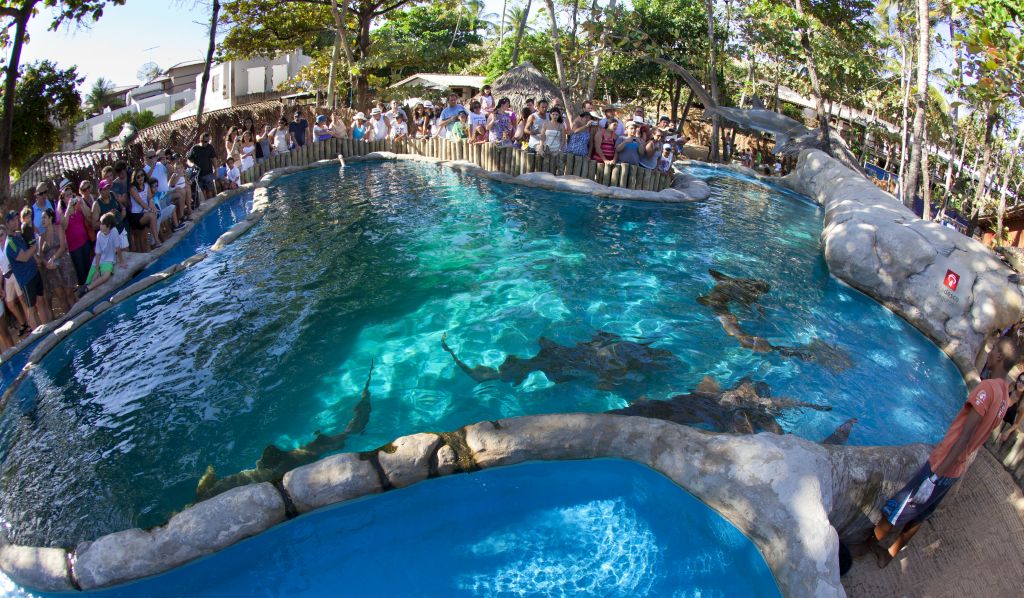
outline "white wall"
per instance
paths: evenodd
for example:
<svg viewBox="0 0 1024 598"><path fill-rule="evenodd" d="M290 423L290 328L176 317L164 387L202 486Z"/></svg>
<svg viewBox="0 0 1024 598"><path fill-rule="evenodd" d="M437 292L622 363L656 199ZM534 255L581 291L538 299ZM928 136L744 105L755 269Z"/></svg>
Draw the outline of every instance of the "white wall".
<svg viewBox="0 0 1024 598"><path fill-rule="evenodd" d="M163 116L171 113L178 107L194 100L195 96L195 89L188 89L172 95L163 94L149 97L139 101L134 101L127 106L112 111L106 112L76 124L76 133L74 143L74 149L78 149L95 142L103 139L103 132L105 125L119 116L128 112L134 112L138 113L148 110L156 116Z"/></svg>

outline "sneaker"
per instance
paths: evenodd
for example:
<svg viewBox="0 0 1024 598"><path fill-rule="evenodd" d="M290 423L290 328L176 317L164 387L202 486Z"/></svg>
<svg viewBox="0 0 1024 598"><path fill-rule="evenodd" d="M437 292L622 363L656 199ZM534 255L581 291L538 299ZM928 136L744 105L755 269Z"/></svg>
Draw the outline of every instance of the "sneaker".
<svg viewBox="0 0 1024 598"><path fill-rule="evenodd" d="M186 226L186 224L184 222L180 222L174 229L175 231L179 231L185 228Z"/></svg>
<svg viewBox="0 0 1024 598"><path fill-rule="evenodd" d="M75 292L75 294L78 299L80 299L89 292L90 288L86 285L81 285Z"/></svg>

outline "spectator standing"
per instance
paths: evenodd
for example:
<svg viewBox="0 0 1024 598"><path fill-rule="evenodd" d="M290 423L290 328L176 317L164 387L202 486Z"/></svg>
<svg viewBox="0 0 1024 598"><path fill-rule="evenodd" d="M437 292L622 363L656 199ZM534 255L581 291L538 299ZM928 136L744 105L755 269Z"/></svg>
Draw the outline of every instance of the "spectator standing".
<svg viewBox="0 0 1024 598"><path fill-rule="evenodd" d="M616 159L619 163L628 164L639 165L642 142L638 134L638 126L636 122L630 122L626 127L626 135L619 139L615 147L616 155Z"/></svg>
<svg viewBox="0 0 1024 598"><path fill-rule="evenodd" d="M646 137L641 134L641 148L639 165L643 168L650 170L654 170L657 166L658 161L662 144L662 136L661 132L655 129L647 134Z"/></svg>
<svg viewBox="0 0 1024 598"><path fill-rule="evenodd" d="M28 308L26 315L32 328L48 323L51 318L50 310L43 299L43 287L36 260L38 248L32 227L30 223L24 227L18 226L17 215L11 211L7 216L8 236L5 251L15 279L20 286ZM26 239L25 231L31 233Z"/></svg>
<svg viewBox="0 0 1024 598"><path fill-rule="evenodd" d="M495 100L492 94L492 90L491 85L484 85L481 91L481 95L479 97L479 101L481 105L482 111L485 117L486 118L495 113L497 106L496 108Z"/></svg>
<svg viewBox="0 0 1024 598"><path fill-rule="evenodd" d="M341 139L345 139L349 137L348 129L344 122L344 118L336 111L332 113L330 121L329 130L334 138Z"/></svg>
<svg viewBox="0 0 1024 598"><path fill-rule="evenodd" d="M19 335L28 331L29 327L25 315L27 306L23 306L23 299L21 290L14 276L6 251L0 251L0 274L3 278L0 282L0 289L6 309L6 313L10 314L21 327ZM0 224L0 241L5 249L8 242L9 231L7 227L9 222L14 225L17 219L16 215L13 211L8 214L8 218L13 218L13 221L6 221Z"/></svg>
<svg viewBox="0 0 1024 598"><path fill-rule="evenodd" d="M42 182L37 185L35 193L35 200L31 207L33 225L37 231L42 231L44 226L42 220L43 215L46 209L53 209L54 205L48 198L49 184ZM70 186L70 182L65 179L62 182L61 193Z"/></svg>
<svg viewBox="0 0 1024 598"><path fill-rule="evenodd" d="M390 126L388 122L383 116L382 110L378 107L371 109L371 116L368 124L369 130L369 141L379 141L387 138L390 130Z"/></svg>
<svg viewBox="0 0 1024 598"><path fill-rule="evenodd" d="M537 150L542 153L558 153L562 151L565 146L566 134L561 109L557 107L551 110L549 119L543 123L540 134L540 143Z"/></svg>
<svg viewBox="0 0 1024 598"><path fill-rule="evenodd" d="M226 165L225 178L227 182L227 189L237 189L240 185L240 178L241 176L240 171L236 165L233 157L228 157Z"/></svg>
<svg viewBox="0 0 1024 598"><path fill-rule="evenodd" d="M877 557L879 567L886 567L898 553L914 536L921 526L934 512L953 485L963 476L978 450L1001 422L1009 406L1007 377L1010 370L1017 362L1019 350L1014 339L1003 337L998 340L987 358L988 377L980 382L971 392L940 443L934 448L926 461L908 483L888 501L882 509L882 518L875 526L872 536L868 538L868 545ZM898 536L887 549L881 544L893 530L902 526Z"/></svg>
<svg viewBox="0 0 1024 598"><path fill-rule="evenodd" d="M143 170L136 170L133 175L132 183L129 189L130 203L128 218L130 227L134 230L149 230L150 243L153 249L160 247L157 225L157 211L150 200L148 178Z"/></svg>
<svg viewBox="0 0 1024 598"><path fill-rule="evenodd" d="M483 143L487 141L487 116L481 112L481 102L474 100L470 104L470 112L468 117L470 132L470 138L473 143Z"/></svg>
<svg viewBox="0 0 1024 598"><path fill-rule="evenodd" d="M467 139L469 135L468 114L465 112L460 112L457 116L457 120L449 131L447 138L451 140L460 140Z"/></svg>
<svg viewBox="0 0 1024 598"><path fill-rule="evenodd" d="M254 167L256 161L255 157L257 146L254 136L249 131L243 131L241 138L240 148L241 156L240 162L241 167L240 170L244 172Z"/></svg>
<svg viewBox="0 0 1024 598"><path fill-rule="evenodd" d="M272 139L271 129L270 125L264 125L262 133L256 137L257 145L257 163L261 162L271 156L272 151L271 147Z"/></svg>
<svg viewBox="0 0 1024 598"><path fill-rule="evenodd" d="M225 157L234 157L237 161L240 156L239 129L234 126L231 126L228 131L225 142Z"/></svg>
<svg viewBox="0 0 1024 598"><path fill-rule="evenodd" d="M407 123L405 121L405 113L399 112L395 117L390 130L391 139L398 140L406 139L409 135L409 131Z"/></svg>
<svg viewBox="0 0 1024 598"><path fill-rule="evenodd" d="M259 142L260 138L252 117L246 117L243 121L242 131L243 135L246 132L250 133L256 146L253 157L257 163L269 155L269 152L264 152Z"/></svg>
<svg viewBox="0 0 1024 598"><path fill-rule="evenodd" d="M612 164L616 163L616 144L617 136L615 132L619 123L614 119L602 119L599 124L592 141L592 159L607 164Z"/></svg>
<svg viewBox="0 0 1024 598"><path fill-rule="evenodd" d="M365 114L362 112L358 112L354 117L352 125L352 139L356 141L361 141L368 138L367 134L369 129L367 125Z"/></svg>
<svg viewBox="0 0 1024 598"><path fill-rule="evenodd" d="M332 137L331 133L328 127L326 115L321 114L316 117L313 127L313 142L317 142L326 140Z"/></svg>
<svg viewBox="0 0 1024 598"><path fill-rule="evenodd" d="M510 98L504 97L498 101L494 112L488 116L486 126L489 136L489 141L496 143L502 146L506 146L512 143L516 126L515 112L511 108Z"/></svg>
<svg viewBox="0 0 1024 598"><path fill-rule="evenodd" d="M408 114L401 106L397 100L392 100L390 103L390 107L388 111L384 113L384 118L388 119L388 123L393 125L399 115L403 117L404 121L408 122L409 118Z"/></svg>
<svg viewBox="0 0 1024 598"><path fill-rule="evenodd" d="M613 121L616 123L615 136L621 136L625 135L625 124L622 120L617 118L617 109L613 106L606 106L604 109L604 117L600 120L599 125L602 130L606 129L608 121Z"/></svg>
<svg viewBox="0 0 1024 598"><path fill-rule="evenodd" d="M532 152L536 152L541 143L541 131L545 123L550 118L547 112L548 108L548 101L543 99L537 103L537 111L531 114L527 119L525 125L525 134L529 134L528 150Z"/></svg>
<svg viewBox="0 0 1024 598"><path fill-rule="evenodd" d="M669 143L664 143L662 146L662 152L658 160L657 170L661 172L670 173L672 172L674 159L673 146Z"/></svg>
<svg viewBox="0 0 1024 598"><path fill-rule="evenodd" d="M198 180L200 188L206 193L206 198L216 194L214 180L215 176L213 161L215 157L215 152L211 142L211 136L208 132L201 134L200 143L192 146L186 155L186 159L198 169ZM116 182L113 191L116 197L117 189ZM127 206L127 202L123 200L122 205Z"/></svg>
<svg viewBox="0 0 1024 598"><path fill-rule="evenodd" d="M176 206L177 216L178 220L183 222L187 220L191 220L192 204L191 190L187 182L187 178L185 175L184 164L181 160L175 163L169 182L171 198ZM98 229L98 216L94 220L96 229ZM269 150L263 154L269 156Z"/></svg>
<svg viewBox="0 0 1024 598"><path fill-rule="evenodd" d="M458 99L458 95L454 93L449 93L447 99L448 105L442 110L438 124L439 128L443 128L445 137L450 133L456 122L458 122L460 113L465 114L466 110L465 107L457 103Z"/></svg>
<svg viewBox="0 0 1024 598"><path fill-rule="evenodd" d="M288 152L292 143L287 120L282 116L278 122L278 126L271 130L270 135L272 142L272 150L274 155L284 154Z"/></svg>
<svg viewBox="0 0 1024 598"><path fill-rule="evenodd" d="M291 136L294 147L303 147L306 143L306 134L309 127L308 122L302 115L300 110L296 110L293 114L293 120L288 126L288 131Z"/></svg>
<svg viewBox="0 0 1024 598"><path fill-rule="evenodd" d="M118 243L117 252L118 262L124 265L123 251L128 249L128 242L127 229L125 225L126 209L110 194L110 184L105 180L101 180L99 184L99 197L94 205L93 215L98 228L104 214L112 214L114 219L112 226L118 237Z"/></svg>
<svg viewBox="0 0 1024 598"><path fill-rule="evenodd" d="M69 260L72 265L77 281L71 288L84 283L88 268L91 252L89 233L89 224L92 218L92 214L80 197L73 197L66 206L63 220L64 224L64 230L60 241L63 248L69 255ZM49 238L47 229L40 235L44 238ZM44 249L44 259L49 259ZM44 215L44 225L46 225L46 219ZM48 277L44 275L44 283ZM52 219L56 221L56 216Z"/></svg>
<svg viewBox="0 0 1024 598"><path fill-rule="evenodd" d="M591 145L591 123L596 124L596 119L587 111L581 111L572 122L568 131L570 135L566 147L566 152L580 156L589 156Z"/></svg>
<svg viewBox="0 0 1024 598"><path fill-rule="evenodd" d="M77 281L75 271L68 251L68 247L64 232L60 226L55 226L55 212L51 209L47 209L44 213L43 220L46 225L46 231L39 235L39 250L41 261L43 283L55 300L59 309L66 315L75 302L74 291L80 284L84 284L84 276L81 282ZM81 205L76 197L76 204ZM69 206L69 210L75 206Z"/></svg>

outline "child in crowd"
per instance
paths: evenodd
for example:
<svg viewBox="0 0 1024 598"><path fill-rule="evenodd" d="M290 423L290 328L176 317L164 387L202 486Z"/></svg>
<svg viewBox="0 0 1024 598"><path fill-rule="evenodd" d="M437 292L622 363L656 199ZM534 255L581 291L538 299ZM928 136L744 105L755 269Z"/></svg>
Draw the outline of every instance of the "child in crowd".
<svg viewBox="0 0 1024 598"><path fill-rule="evenodd" d="M658 171L667 173L671 173L674 159L673 147L671 143L667 143L663 144L663 151L658 161L657 168Z"/></svg>
<svg viewBox="0 0 1024 598"><path fill-rule="evenodd" d="M240 177L241 175L239 170L235 165L234 157L228 157L227 162L225 176L227 182L225 189L237 189L240 184Z"/></svg>
<svg viewBox="0 0 1024 598"><path fill-rule="evenodd" d="M97 234L95 246L95 255L85 284L76 291L79 297L87 293L93 288L97 287L108 281L114 273L116 256L121 244L120 236L114 228L116 220L113 213L107 212L100 217L100 230Z"/></svg>
<svg viewBox="0 0 1024 598"><path fill-rule="evenodd" d="M468 124L468 117L467 113L463 111L458 113L458 120L453 124L451 129L449 132L449 138L454 140L467 139L469 135Z"/></svg>

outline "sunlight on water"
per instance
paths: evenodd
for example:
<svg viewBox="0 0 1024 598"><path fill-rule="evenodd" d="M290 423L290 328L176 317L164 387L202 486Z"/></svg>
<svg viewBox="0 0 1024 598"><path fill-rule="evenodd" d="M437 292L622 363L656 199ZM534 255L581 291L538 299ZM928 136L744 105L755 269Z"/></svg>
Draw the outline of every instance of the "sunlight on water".
<svg viewBox="0 0 1024 598"><path fill-rule="evenodd" d="M311 441L317 429L330 435L346 428L370 371L371 414L365 431L349 438L346 450L369 450L407 433L451 430L478 421L536 413L598 412L627 405L641 396L658 401L688 392L709 375L725 388L748 376L768 383L774 395L833 406L833 411L791 410L778 419L784 430L819 441L852 415L860 419L849 440L856 445L935 441L958 408L965 388L953 364L908 324L829 275L818 244L822 211L799 197L733 175L701 170L713 190L709 200L685 205L630 204L503 185L420 164L391 163L318 170L281 178L269 190L274 210L226 250L94 318L48 355L16 393L0 421L0 516L16 542L68 546L126 526L153 526L195 499L196 482L209 464L222 476L253 467L268 443L287 450ZM671 352L679 360L666 370L628 373L609 382L582 370L578 379L556 384L549 372L533 371L518 385L495 380L477 384L439 346L444 332L452 349L470 366L499 367L510 355L526 359L538 354L542 337L567 347L589 341L600 330ZM735 309L745 328L782 346L819 341L836 346L853 361L844 372L810 362L747 350L725 333L713 311L696 300L715 285L707 269L765 280L771 287L756 307Z"/></svg>

